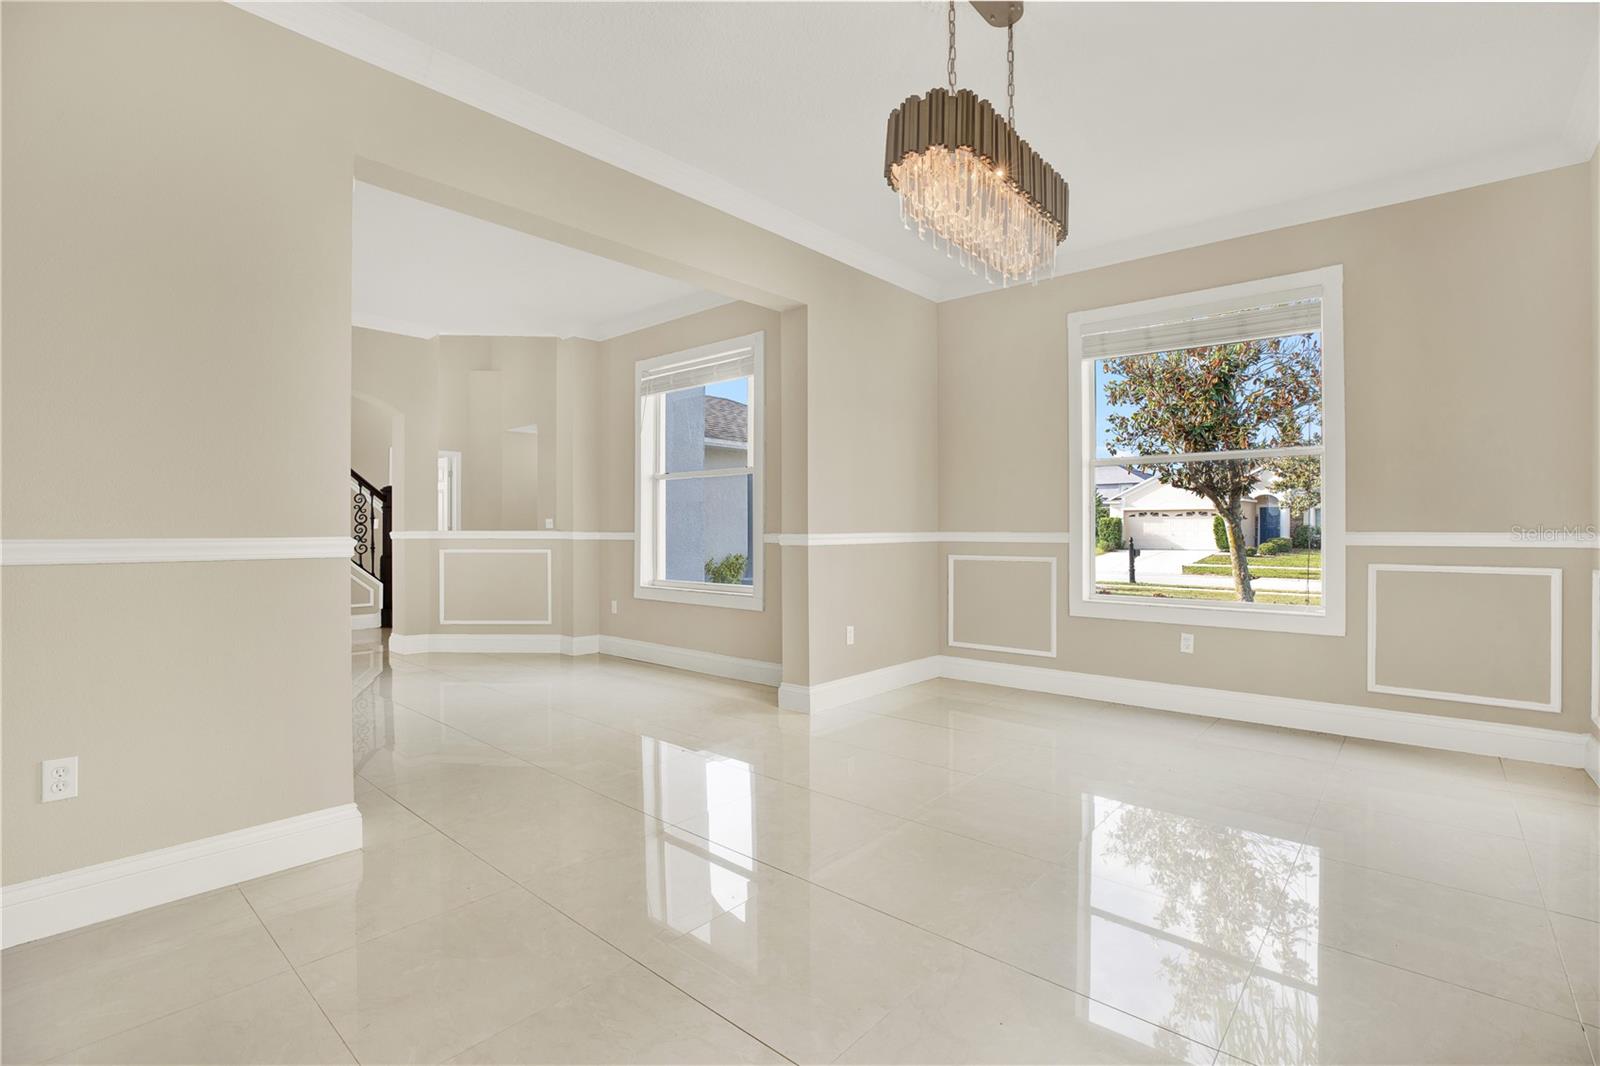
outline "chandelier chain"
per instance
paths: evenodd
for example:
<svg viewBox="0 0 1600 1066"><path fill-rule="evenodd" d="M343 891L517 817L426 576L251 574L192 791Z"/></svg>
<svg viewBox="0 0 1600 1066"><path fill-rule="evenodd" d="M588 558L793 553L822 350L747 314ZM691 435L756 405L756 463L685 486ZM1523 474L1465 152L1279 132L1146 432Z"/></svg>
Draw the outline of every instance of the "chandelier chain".
<svg viewBox="0 0 1600 1066"><path fill-rule="evenodd" d="M1014 41L1014 22L1008 24L1007 31L1008 38L1006 55L1008 72L1007 93L1007 123L1015 129L1014 110L1014 98L1015 94L1014 75L1015 60Z"/></svg>
<svg viewBox="0 0 1600 1066"><path fill-rule="evenodd" d="M956 63L957 52L955 39L956 31L956 15L955 0L949 0L947 20L948 28L948 69L947 74L950 91L954 94L957 86Z"/></svg>

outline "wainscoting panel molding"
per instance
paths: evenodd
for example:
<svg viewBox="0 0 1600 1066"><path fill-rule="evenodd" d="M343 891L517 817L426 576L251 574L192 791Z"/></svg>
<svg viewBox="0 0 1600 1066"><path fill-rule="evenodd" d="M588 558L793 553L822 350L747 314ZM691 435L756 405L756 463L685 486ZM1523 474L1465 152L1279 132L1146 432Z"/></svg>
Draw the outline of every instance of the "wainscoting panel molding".
<svg viewBox="0 0 1600 1066"><path fill-rule="evenodd" d="M553 586L552 551L547 548L442 548L438 550L438 619L440 625L550 625L553 620ZM448 618L447 601L447 579L450 557L489 556L498 558L518 555L542 557L544 582L543 618Z"/></svg>
<svg viewBox="0 0 1600 1066"><path fill-rule="evenodd" d="M1490 706L1559 713L1562 700L1562 570L1553 568L1482 566L1456 566L1382 563L1369 565L1367 599L1367 688L1370 692ZM1420 573L1453 574L1467 578L1473 576L1513 576L1542 579L1548 582L1548 635L1549 639L1548 698L1544 700L1515 699L1502 696L1448 691L1379 683L1377 658L1380 639L1379 606L1380 575L1384 573ZM1507 624L1504 617L1486 619L1485 624L1493 626Z"/></svg>
<svg viewBox="0 0 1600 1066"><path fill-rule="evenodd" d="M968 649L1052 658L1057 654L1058 594L1057 563L1055 556L985 555L949 554L947 558L947 646ZM1048 599L1047 616L1043 622L1048 630L1047 647L1026 647L957 640L957 625L959 606L956 593L958 564L989 564L1007 567L1027 564L1038 571L1037 579L1046 583Z"/></svg>

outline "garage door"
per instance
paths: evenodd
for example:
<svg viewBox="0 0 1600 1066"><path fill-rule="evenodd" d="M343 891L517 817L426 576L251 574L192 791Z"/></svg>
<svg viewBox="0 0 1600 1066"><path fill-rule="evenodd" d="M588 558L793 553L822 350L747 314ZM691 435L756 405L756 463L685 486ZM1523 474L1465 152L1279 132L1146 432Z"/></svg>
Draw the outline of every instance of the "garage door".
<svg viewBox="0 0 1600 1066"><path fill-rule="evenodd" d="M1137 513L1126 516L1124 533L1141 549L1188 549L1192 550L1215 549L1212 515L1208 513L1190 512L1186 513Z"/></svg>

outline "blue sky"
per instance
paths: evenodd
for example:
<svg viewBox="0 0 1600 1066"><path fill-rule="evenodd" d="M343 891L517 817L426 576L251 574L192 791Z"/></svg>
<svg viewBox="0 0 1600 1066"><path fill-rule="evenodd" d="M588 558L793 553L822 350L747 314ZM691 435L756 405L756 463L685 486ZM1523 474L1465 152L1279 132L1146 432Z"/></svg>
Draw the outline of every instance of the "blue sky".
<svg viewBox="0 0 1600 1066"><path fill-rule="evenodd" d="M1098 360L1095 365L1095 445L1097 458L1107 458L1113 454L1106 446L1109 429L1108 420L1110 415L1129 412L1134 408L1130 405L1109 403L1105 397L1105 386L1107 378L1105 371L1106 364L1113 360ZM1313 419L1303 424L1310 429L1316 425L1317 420Z"/></svg>
<svg viewBox="0 0 1600 1066"><path fill-rule="evenodd" d="M715 383L705 387L705 391L708 396L715 396L733 400L741 403L748 404L749 392L749 378L739 378Z"/></svg>

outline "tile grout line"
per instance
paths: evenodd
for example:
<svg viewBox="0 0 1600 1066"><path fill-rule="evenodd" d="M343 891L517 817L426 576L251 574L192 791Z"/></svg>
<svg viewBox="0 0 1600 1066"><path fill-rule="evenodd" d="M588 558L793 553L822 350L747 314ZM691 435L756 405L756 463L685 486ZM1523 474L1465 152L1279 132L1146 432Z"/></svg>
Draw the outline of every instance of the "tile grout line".
<svg viewBox="0 0 1600 1066"><path fill-rule="evenodd" d="M451 835L447 830L428 820L425 816L406 805L404 801L390 794L380 786L374 785L394 802L429 826L436 832L458 846L510 882L511 888L502 891L517 889L559 914L566 920L620 954L627 959L673 987L690 999L762 1045L792 1064L793 1060L745 1029L666 977L651 968L641 960L620 946L607 939L595 930L579 921L566 911L541 895L519 880L513 877L465 843ZM541 1008L515 1020L510 1024L487 1037L455 1053L458 1055L518 1025L547 1008ZM574 990L555 1002L559 1003L591 987L612 976L612 973L608 973ZM645 812L636 812L652 818L666 828L672 828ZM471 901L461 906L467 906L480 901ZM436 916L419 920L427 921ZM450 910L462 909L458 907ZM389 936L386 932L383 936ZM372 940L381 939L376 937Z"/></svg>
<svg viewBox="0 0 1600 1066"><path fill-rule="evenodd" d="M361 1060L354 1052L339 1027L334 1023L321 1002L312 991L303 976L284 950L271 930L264 921L253 903L237 884L236 888L258 922L282 957L300 985L346 1050L352 1061L359 1064Z"/></svg>
<svg viewBox="0 0 1600 1066"><path fill-rule="evenodd" d="M800 881L820 891L826 892L833 896L876 913L895 922L905 925L950 944L960 950L971 951L1000 965L1033 978L1044 981L1071 994L1093 1002L1099 1003L1107 1008L1127 1016L1136 1018L1165 1031L1171 1032L1183 1039L1203 1047L1207 1047L1214 1051L1219 1051L1220 1049L1212 1047L1202 1041L1196 1040L1161 1023L1144 1018L1142 1016L1133 1014L1120 1008L1061 984L1049 978L1033 973L1005 960L1000 959L981 950L962 943L944 934L917 924L907 919L883 910L871 904L848 895L814 881L807 876L798 875L759 859L747 855L753 861L767 868L785 876L794 878L795 880ZM415 713L434 721L444 727L461 733L471 739L502 752L502 753L525 762L521 757L499 748L491 743L450 725L423 712L407 707ZM599 937L599 934L573 919L558 907L546 900L518 881L512 879L514 883L518 885L535 897L555 909L587 931L605 941L603 937ZM630 810L651 818L659 823L665 828L676 829L679 828L666 822L658 817L649 813L633 807L627 804L620 804ZM529 763L528 765L536 769L539 769L568 781L581 787L588 788L580 783L564 777L554 771ZM369 782L382 791L397 803L405 808L404 802L390 793L380 785L367 779ZM714 918L699 926L680 935L688 935L711 924ZM460 846L471 852L474 856L487 863L487 860L480 856L470 848L458 841L454 841ZM621 951L636 962L648 969L650 969L647 965L622 949L617 947L617 950ZM1049 862L1045 860L1035 860L1044 862L1048 865L1056 867L1062 867L1066 864L1058 862ZM616 803L622 802L602 793L595 792L595 794ZM992 847L1000 847L997 845L987 844L987 842L968 837L962 837ZM406 809L426 822L428 820L407 806ZM436 826L435 830L448 837L450 835L444 830ZM673 982L658 973L656 975L669 983ZM689 835L694 836L698 839L706 839L696 834L690 833ZM1020 852L1013 852L1014 854L1023 855L1028 858L1032 858L1032 856L1027 856ZM914 989L907 993L906 999L916 990ZM686 995L691 995L686 990L679 988ZM1049 871L1040 876L1048 876ZM962 836L961 834L956 834L952 833L951 835ZM715 842L707 841L715 846ZM1107 817L1112 813L1108 810ZM1004 850L1010 851L1011 849L1000 848ZM927 827L929 828L938 829L938 827ZM686 830L679 830L682 832L689 832ZM594 792L593 788L587 790ZM674 988L679 987L674 983ZM806 786L794 786L803 788ZM652 974L657 971L651 970ZM427 823L433 825L432 821ZM504 873L496 868L498 872ZM609 940L604 942L610 944ZM914 823L919 825L924 823ZM697 998L695 1002L700 1002ZM723 1017L719 1013L718 1017ZM730 1020L730 1024L735 1024ZM566 713L557 711L557 713ZM713 1009L708 1006L707 1009ZM752 770L753 774L756 771ZM880 1017L879 1021L883 1020ZM905 1002L903 1000L898 1002ZM753 1038L758 1039L752 1035Z"/></svg>
<svg viewBox="0 0 1600 1066"><path fill-rule="evenodd" d="M673 828L680 828L677 824L669 822L647 811L602 792L578 780L569 777L557 770L528 761L526 757L518 755L476 735L408 705L393 697L388 697L406 709L445 728L461 734L469 739L493 749L509 757L516 759L529 767L549 774L635 812L651 817ZM952 830L918 821L912 818L843 797L813 789L808 785L801 785L768 775L752 766L750 770L751 774L779 784L801 789L814 794L865 808L887 816L896 818L903 822L913 823L936 831L942 832L1017 855L1058 866L1064 865L1056 860L1039 859L1035 856L1008 847ZM716 758L744 762L732 756L719 755L715 753L706 752L702 749L688 749L672 741L668 741L642 734L628 733L619 729L627 735L640 739L649 739L679 747L694 754L713 754ZM864 751L877 755L900 759L921 766L928 766L952 772L961 773L963 771L954 771L949 768L913 760L872 749L861 748L850 745L845 745L859 751ZM948 789L939 796L934 797L917 810L919 814L930 804L948 795L952 790ZM1038 792L1042 795L1054 796L1057 794L1034 789L1029 789L1024 786L1016 786L1030 792ZM982 776L981 774L968 774L967 776L975 780ZM362 778L377 787L382 787L366 778ZM578 720L589 721L593 724L605 724L579 718ZM568 712L556 710L555 713L567 714ZM971 784L971 781L963 781L961 785ZM579 716L567 715L575 718ZM696 836L700 834L690 834Z"/></svg>
<svg viewBox="0 0 1600 1066"><path fill-rule="evenodd" d="M64 1056L72 1054L108 1040L131 1033L139 1029L198 1007L208 1005L228 996L257 986L291 971L293 967L284 956L284 962L289 969L272 973L241 985L236 988L189 1003L161 1013L129 1026L104 1035L81 1045L76 1045L58 1052L41 1062L54 1062ZM102 925L109 926L119 924L132 915L128 915L71 931L69 935L74 936ZM238 883L213 890L211 892L222 892L228 890L239 892ZM259 917L254 915L253 907L251 909L257 923L261 925ZM274 947L278 949L281 957L283 953L274 940ZM271 938L270 931L266 931L263 924L263 930ZM200 898L196 896L187 899ZM173 902L184 902L181 900Z"/></svg>
<svg viewBox="0 0 1600 1066"><path fill-rule="evenodd" d="M1043 980L1074 995L1080 996L1091 1001L1098 1002L1107 1007L1120 1013L1127 1014L1131 1017L1141 1017L1138 1015L1134 1015L1113 1005L1086 995L1078 991L1053 980L1011 963L1005 960L997 958L987 953L946 936L943 934L919 925L897 915L881 910L873 905L827 887L811 880L809 876L792 872L781 867L775 866L768 862L757 859L753 856L745 856L758 863L787 876L793 877L797 880L803 881L813 887L829 893L878 913L895 921L903 923L930 935L937 937L961 949L972 951L1001 965L1038 979ZM1336 948L1333 950L1338 950L1355 957L1363 958L1377 965L1389 967L1399 971L1411 973L1425 979L1435 981L1461 989L1468 992L1484 995L1521 1008L1535 1011L1550 1017L1554 1017L1569 1021L1575 1020L1558 1014L1512 1000L1500 996L1451 981L1418 971L1402 966L1369 957L1358 952L1350 951L1343 949ZM1460 891L1505 903L1521 906L1529 906L1516 900L1510 900L1489 893L1479 892L1469 889L1460 888L1456 886L1445 884L1441 882L1432 881L1426 878L1414 877L1402 874L1395 874L1390 871L1385 870L1375 867L1369 867L1359 863L1348 863L1347 860L1337 860L1335 861L1345 862L1350 865L1372 870L1376 872L1385 874L1436 886L1449 890ZM902 816L894 815L890 812L881 812L896 817L900 817L905 821L920 825L943 832L949 832L953 835L962 837L988 846L1001 848L1001 849L1046 863L1049 865L1059 867L1066 864L1057 861L1047 860L1043 860L1024 852L1017 852L1012 849L973 837L969 837L964 834L956 833L952 831L943 829L941 827L928 825L927 823L919 822L914 818L905 818ZM871 748L867 748L851 744L847 741L840 741L830 737L825 737L822 739L828 739L835 743L838 743L856 750L866 751L877 755L900 759L911 762L915 762L920 765L931 766L951 772L961 772L949 767L930 763L924 763L920 760L910 759L890 753ZM401 705L421 715L437 722L446 728L452 729L469 738L484 744L512 757L524 761L522 757L499 748L495 745L461 729L425 713L412 708L402 702ZM892 718L898 721L909 722L935 729L943 728L953 732L962 732L968 735L988 735L986 734L981 734L981 731L967 731L959 730L954 727L941 727L914 719L902 718L889 712L872 711L866 712L878 718ZM1316 815L1319 813L1323 806L1329 802L1328 793L1334 786L1334 783L1330 777L1330 781L1325 782L1318 796L1316 805L1313 809L1312 814L1308 820L1305 827L1305 831L1309 832L1314 824ZM1237 1013L1239 1007L1242 1003L1247 987L1241 987L1240 998L1235 1001L1234 1010L1230 1015L1228 1023L1223 1029L1218 1039L1219 1044L1223 1043L1227 1032L1232 1024L1233 1018ZM630 809L644 814L648 817L652 817L663 825L694 836L698 839L706 839L672 824L640 810L629 805L622 804ZM1166 1026L1148 1019L1140 1018L1145 1022L1155 1025L1159 1028L1174 1032L1179 1036L1196 1044L1202 1046L1209 1046L1203 1042L1195 1039L1175 1030L1171 1030ZM1340 741L1339 750L1328 763L1330 768L1338 764L1340 756L1342 756L1345 745L1349 738L1340 737ZM561 710L552 708L558 713L564 714L585 721L608 728L617 729L609 723L599 722L576 715L572 715L568 712ZM1261 943L1258 947L1255 958L1256 961L1251 964L1251 974L1253 977L1254 972L1258 967L1259 959L1262 951L1264 951L1267 941L1267 937L1263 936ZM780 783L785 784L815 792L808 786L796 785L792 782L788 782L784 781L780 778L773 778L752 768L751 772L760 776L766 777L770 780L778 781ZM1446 823L1435 823L1420 819L1410 818L1406 818L1407 821L1417 822L1428 825L1439 825L1446 828L1459 829L1460 827L1451 826ZM579 782L573 781L554 771L529 763L531 765L569 781L582 787L588 788ZM1296 853L1296 861L1298 861L1299 856L1304 854L1306 848L1313 846L1305 841L1300 841ZM1496 789L1496 791L1510 792L1514 793L1516 791L1510 787L1510 782L1504 778L1503 765L1501 768L1502 781L1506 787L1501 789ZM948 795L951 790L948 790L940 796L931 800L917 811L919 813L928 806L936 802L941 798ZM1571 984L1570 973L1566 971L1565 962L1563 957L1563 965L1564 975L1568 981L1570 992ZM1211 1049L1217 1052L1219 1056L1226 1053L1220 1047ZM602 793L595 793L615 802L621 802ZM632 733L626 730L618 730L634 736L645 736L642 734ZM1287 880L1280 893L1280 899L1282 892L1287 892L1288 886ZM985 776L981 773L977 774L969 775L976 779ZM1541 907L1546 913L1548 919L1549 912L1547 907ZM707 841L714 846L721 846L712 841ZM1247 986L1250 977L1246 976L1245 986ZM1540 886L1541 896L1541 902L1543 901L1542 890L1542 885ZM915 989L908 993L906 998L913 994ZM827 793L817 792L818 795L830 795ZM882 1021L881 1017L878 1022L874 1022L874 1027ZM1577 1023L1582 1027L1583 1024L1580 1018ZM859 1042L860 1037L849 1046L854 1046L854 1043ZM1046 874L1041 874L1041 878L1049 875L1047 870ZM494 688L494 686L485 684L484 687ZM1525 836L1523 838L1525 849L1526 851L1526 841ZM1005 738L998 738L990 737L990 739L1007 739ZM734 758L730 756L720 756L724 758ZM1483 834L1487 835L1499 836L1499 834ZM1042 794L1053 795L1055 794L1046 792ZM1022 743L1018 741L1009 741L1012 743ZM1209 819L1202 818L1201 821L1209 821ZM1535 876L1536 884L1538 884L1537 874ZM980 704L985 706L998 704ZM1474 832L1470 830L1461 830L1467 832ZM846 799L845 802L855 802ZM834 798L843 799L843 797L832 797ZM1254 749L1240 749L1243 750L1256 750ZM484 684L481 682L474 682L480 684ZM595 791L592 788L588 791ZM1032 791L1042 791L1040 790L1029 790ZM867 806L864 803L860 806ZM903 999L897 1002L904 1002ZM710 925L708 921L705 925ZM1109 811L1106 817L1109 817ZM703 928L703 925L697 928ZM1587 1041L1587 1032L1585 1036ZM840 1052L841 1055L846 1052ZM848 1051L848 1047L844 1050ZM397 700L394 702L401 702Z"/></svg>
<svg viewBox="0 0 1600 1066"><path fill-rule="evenodd" d="M1271 935L1269 928L1263 934L1232 1010L1218 1037L1217 1056L1213 1059L1214 1065L1225 1054L1233 1058L1240 1058L1225 1050L1228 1035L1248 993L1250 984L1260 969L1260 960ZM1281 901L1289 892L1301 858L1312 845L1306 840L1300 842L1291 865L1291 872L1280 887L1276 898ZM1331 778L1324 783L1305 825L1304 833L1309 837L1317 815L1332 784ZM1335 763L1343 750L1343 740L1334 756Z"/></svg>
<svg viewBox="0 0 1600 1066"><path fill-rule="evenodd" d="M1555 936L1548 907L1544 906L1541 887L1541 904L1537 906L1490 894L1353 862L1343 859L1327 859L1335 862L1384 875L1495 901L1506 905L1542 912L1551 931L1553 946L1562 965L1563 976L1573 997L1575 1011L1580 1017L1567 1016L1495 993L1391 961L1381 959L1347 947L1323 943L1320 938L1313 941L1317 946L1367 961L1379 966L1415 975L1426 980L1453 987L1472 994L1488 997L1513 1006L1565 1021L1576 1021L1582 1028L1581 1011L1577 1011L1576 995L1572 991L1570 972ZM1326 791L1318 804L1318 812L1326 799ZM1536 887L1539 880L1535 872ZM1308 843L1301 848L1313 846Z"/></svg>
<svg viewBox="0 0 1600 1066"><path fill-rule="evenodd" d="M1588 1034L1583 1018L1584 1012L1578 998L1566 952L1562 949L1560 937L1555 927L1555 921L1545 893L1544 882L1540 875L1527 839L1521 809L1513 805L1519 827L1522 831L1523 846L1541 903L1546 925L1551 937L1551 941L1559 960L1580 1031L1589 1047L1592 1059L1596 1056L1596 1049Z"/></svg>

